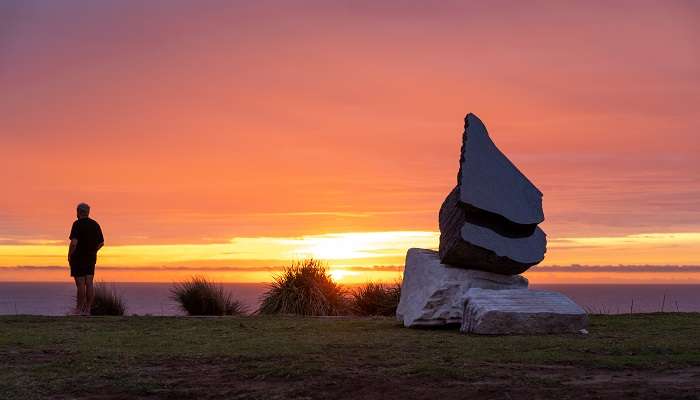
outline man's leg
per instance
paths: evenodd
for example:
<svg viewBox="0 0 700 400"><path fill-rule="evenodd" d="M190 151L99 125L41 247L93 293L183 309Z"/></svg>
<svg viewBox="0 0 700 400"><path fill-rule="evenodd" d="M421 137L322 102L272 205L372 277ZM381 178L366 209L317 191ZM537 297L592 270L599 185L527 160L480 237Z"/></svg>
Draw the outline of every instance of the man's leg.
<svg viewBox="0 0 700 400"><path fill-rule="evenodd" d="M74 277L76 285L77 290L76 301L77 299L76 309L76 313L82 313L85 305L86 297L85 277Z"/></svg>
<svg viewBox="0 0 700 400"><path fill-rule="evenodd" d="M95 295L93 283L93 275L87 275L85 277L86 295L85 314L90 315L92 304L93 304Z"/></svg>

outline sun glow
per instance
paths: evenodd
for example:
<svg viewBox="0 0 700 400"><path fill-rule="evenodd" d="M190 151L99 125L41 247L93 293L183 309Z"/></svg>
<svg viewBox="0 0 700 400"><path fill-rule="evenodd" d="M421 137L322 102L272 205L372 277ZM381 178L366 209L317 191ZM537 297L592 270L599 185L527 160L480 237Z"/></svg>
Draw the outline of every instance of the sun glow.
<svg viewBox="0 0 700 400"><path fill-rule="evenodd" d="M343 282L352 280L352 278L357 278L360 273L355 271L350 271L342 269L332 269L328 272L335 282Z"/></svg>
<svg viewBox="0 0 700 400"><path fill-rule="evenodd" d="M439 232L423 231L383 231L379 232L353 232L306 235L295 237L237 237L223 243L183 244L156 244L108 246L101 251L98 266L104 279L120 281L169 281L202 272L215 279L234 282L256 282L269 281L270 277L294 260L313 257L327 262L331 276L338 281L350 283L372 280L393 281L400 278L407 248L415 247L436 249L439 242ZM543 265L614 265L619 264L700 265L700 232L642 234L613 237L585 237L549 238L548 251ZM0 280L63 280L67 277L66 246L49 240L39 243L0 244ZM539 280L581 282L582 273L558 272L540 272L535 268L528 272ZM634 277L638 282L647 279L658 279L658 275L639 272ZM697 275L684 274L673 274L673 279L697 279ZM617 281L631 274L608 273L612 277L606 281Z"/></svg>
<svg viewBox="0 0 700 400"><path fill-rule="evenodd" d="M330 234L305 237L301 242L297 251L319 259L330 260L344 260L405 255L406 244L411 243L416 247L426 247L431 248L436 246L439 234L432 232L408 231L400 232L365 232Z"/></svg>
<svg viewBox="0 0 700 400"><path fill-rule="evenodd" d="M284 265L292 260L308 258L315 258L328 261L331 266L363 265L367 266L402 264L407 249L411 247L433 248L437 246L439 233L427 231L386 231L382 232L360 232L307 235L296 237L239 237L231 239L228 243L188 244L162 244L107 246L100 253L100 264L118 267L161 266L216 266L238 264L273 266ZM51 265L56 266L66 264L66 245L13 244L15 245L0 245L0 267L8 267L32 265Z"/></svg>

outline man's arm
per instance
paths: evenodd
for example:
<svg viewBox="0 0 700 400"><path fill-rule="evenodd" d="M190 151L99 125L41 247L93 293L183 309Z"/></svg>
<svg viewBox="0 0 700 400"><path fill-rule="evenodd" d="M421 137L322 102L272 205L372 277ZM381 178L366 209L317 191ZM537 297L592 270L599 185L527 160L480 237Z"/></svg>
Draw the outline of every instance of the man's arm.
<svg viewBox="0 0 700 400"><path fill-rule="evenodd" d="M72 256L77 246L78 240L76 239L71 239L69 247L68 256L68 261L70 262Z"/></svg>
<svg viewBox="0 0 700 400"><path fill-rule="evenodd" d="M99 242L96 248L96 252L100 250L104 245L104 237L101 228L98 223L97 227L98 237L98 242Z"/></svg>

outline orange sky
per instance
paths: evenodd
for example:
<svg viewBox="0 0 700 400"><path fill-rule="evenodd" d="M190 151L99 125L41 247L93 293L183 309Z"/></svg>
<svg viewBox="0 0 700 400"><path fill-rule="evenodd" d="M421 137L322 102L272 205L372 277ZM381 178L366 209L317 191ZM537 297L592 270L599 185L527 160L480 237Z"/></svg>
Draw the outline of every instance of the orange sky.
<svg viewBox="0 0 700 400"><path fill-rule="evenodd" d="M700 265L700 7L693 2L609 2L549 3L493 2L483 5L454 2L394 2L378 5L373 2L159 2L137 3L8 1L0 5L0 280L54 280L67 278L63 253L76 202L87 201L108 238L101 265L105 279L170 281L199 267L221 280L267 280L271 267L283 265L291 258L311 255L328 259L342 279L388 279L398 275L407 246L435 247L439 205L456 181L463 116L474 111L486 123L495 142L544 192L545 228L551 242L541 272L532 271L531 281L700 281L697 272L641 271L604 272L545 270L551 265Z"/></svg>

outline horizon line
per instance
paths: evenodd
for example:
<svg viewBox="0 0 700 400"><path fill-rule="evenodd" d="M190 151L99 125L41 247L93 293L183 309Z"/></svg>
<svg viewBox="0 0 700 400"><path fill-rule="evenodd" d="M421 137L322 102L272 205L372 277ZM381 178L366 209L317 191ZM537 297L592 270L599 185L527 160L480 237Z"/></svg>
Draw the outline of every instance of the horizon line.
<svg viewBox="0 0 700 400"><path fill-rule="evenodd" d="M534 266L527 270L526 273L547 272L639 272L662 273L679 273L700 272L700 264L569 264L565 265L555 264L553 265L542 265ZM225 272L269 272L282 271L287 265L259 266L252 266L248 267L240 266L169 266L165 265L159 266L98 266L98 269L110 271L198 271ZM404 265L376 265L372 266L327 266L326 270L342 270L360 272L400 272L404 270ZM12 270L17 271L67 270L68 266L48 265L19 265L13 266L0 267L0 271Z"/></svg>

